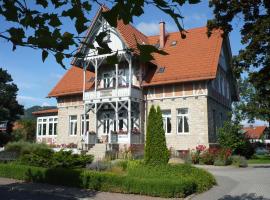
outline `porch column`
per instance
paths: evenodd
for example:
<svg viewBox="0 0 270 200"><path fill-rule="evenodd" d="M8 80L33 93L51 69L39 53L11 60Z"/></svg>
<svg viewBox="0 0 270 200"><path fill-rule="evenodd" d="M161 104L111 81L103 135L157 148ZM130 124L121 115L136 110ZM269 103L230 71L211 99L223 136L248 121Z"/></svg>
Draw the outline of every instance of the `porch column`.
<svg viewBox="0 0 270 200"><path fill-rule="evenodd" d="M98 137L98 116L97 111L98 113L97 106L98 106L96 102L95 104L95 129L96 137Z"/></svg>
<svg viewBox="0 0 270 200"><path fill-rule="evenodd" d="M131 99L128 99L128 142L131 143Z"/></svg>
<svg viewBox="0 0 270 200"><path fill-rule="evenodd" d="M119 127L119 125L118 122L119 124L118 120L119 116L118 118L118 101L116 101L115 113L116 125L116 131L118 131Z"/></svg>
<svg viewBox="0 0 270 200"><path fill-rule="evenodd" d="M115 79L116 77L116 87L115 88L117 96L118 94L118 84L119 82L118 77L119 79L118 72L118 68L119 68L118 64L115 64L116 75Z"/></svg>
<svg viewBox="0 0 270 200"><path fill-rule="evenodd" d="M131 96L131 92L132 80L132 57L130 56L128 63L129 61L129 96Z"/></svg>
<svg viewBox="0 0 270 200"><path fill-rule="evenodd" d="M81 133L83 134L82 139L83 140L85 140L86 136L85 138L86 134L86 109L85 96L86 80L86 62L84 62L83 67L84 67L83 72L83 98L84 110L83 117L84 123L82 128L84 129L80 131L82 132ZM84 150L86 142L88 143L88 141L84 141L84 146L82 146L83 150Z"/></svg>
<svg viewBox="0 0 270 200"><path fill-rule="evenodd" d="M98 66L98 62L96 58L95 61L95 96L97 99L97 81L98 71L97 73Z"/></svg>

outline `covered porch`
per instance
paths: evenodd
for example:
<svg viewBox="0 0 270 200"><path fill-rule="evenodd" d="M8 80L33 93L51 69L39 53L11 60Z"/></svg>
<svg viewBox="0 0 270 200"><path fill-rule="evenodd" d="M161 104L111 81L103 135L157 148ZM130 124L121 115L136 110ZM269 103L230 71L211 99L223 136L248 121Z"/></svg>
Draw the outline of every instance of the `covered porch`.
<svg viewBox="0 0 270 200"><path fill-rule="evenodd" d="M142 101L136 100L126 99L128 100L123 100L108 102L92 103L86 104L86 109L87 113L92 113L95 119L91 120L95 123L92 129L89 130L84 133L83 138L84 142L86 146L90 146L98 143L113 144L144 144L144 135L142 130L143 126L142 127L141 111Z"/></svg>

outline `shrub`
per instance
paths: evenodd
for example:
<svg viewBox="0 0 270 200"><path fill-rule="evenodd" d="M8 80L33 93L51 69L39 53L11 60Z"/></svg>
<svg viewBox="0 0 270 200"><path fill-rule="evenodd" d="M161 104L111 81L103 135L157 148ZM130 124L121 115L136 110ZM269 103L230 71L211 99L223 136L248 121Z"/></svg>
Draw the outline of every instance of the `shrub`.
<svg viewBox="0 0 270 200"><path fill-rule="evenodd" d="M200 160L200 152L198 151L191 151L190 154L191 162L194 164L198 164Z"/></svg>
<svg viewBox="0 0 270 200"><path fill-rule="evenodd" d="M60 150L59 152L55 152L51 149L38 149L28 154L21 155L20 162L23 164L27 165L40 167L55 168L81 168L86 166L86 164L90 163L94 160L92 155L86 155L72 154L72 151L68 151Z"/></svg>
<svg viewBox="0 0 270 200"><path fill-rule="evenodd" d="M90 164L88 164L86 165L86 169L87 169L98 171L102 171L109 170L113 167L112 166L111 162L107 161L105 161L99 160L94 162Z"/></svg>
<svg viewBox="0 0 270 200"><path fill-rule="evenodd" d="M248 165L246 158L242 156L232 156L232 164L238 167L247 167Z"/></svg>
<svg viewBox="0 0 270 200"><path fill-rule="evenodd" d="M149 113L147 127L146 141L145 152L145 162L148 164L156 165L163 164L167 164L169 159L169 151L167 148L166 143L165 132L163 128L163 125L162 114L159 106L157 109L157 111L153 105L152 105Z"/></svg>
<svg viewBox="0 0 270 200"><path fill-rule="evenodd" d="M40 166L45 167L49 167L47 168L54 166L55 164L53 157L54 153L52 149L48 149L44 148L45 149L39 148L34 151L30 153L26 153L21 155L19 159L19 160L21 163L22 164L33 166L37 166L38 167Z"/></svg>
<svg viewBox="0 0 270 200"><path fill-rule="evenodd" d="M49 149L49 148L46 144L32 143L23 141L19 141L17 142L13 142L9 143L5 146L5 150L8 151L15 152L20 156L24 154L27 154L38 150L39 149Z"/></svg>
<svg viewBox="0 0 270 200"><path fill-rule="evenodd" d="M81 187L94 190L113 192L130 193L154 196L169 197L184 197L193 193L202 192L212 187L215 182L213 176L204 170L193 167L189 165L176 165L172 166L168 165L153 166L147 165L143 165L142 162L133 162L128 163L127 174L114 174L110 172L100 172L88 170L79 170L55 168L49 169L38 167L33 167L21 165L9 164L0 164L0 176L5 177L31 181L70 186L77 187Z"/></svg>
<svg viewBox="0 0 270 200"><path fill-rule="evenodd" d="M254 149L250 142L246 139L242 130L241 131L241 126L238 122L228 121L224 123L223 127L219 129L218 134L218 141L221 147L223 148L227 148L231 149L233 154L244 156L249 159L254 153Z"/></svg>
<svg viewBox="0 0 270 200"><path fill-rule="evenodd" d="M213 165L216 157L217 155L217 149L207 149L201 153L200 156L200 163L203 164L209 165Z"/></svg>

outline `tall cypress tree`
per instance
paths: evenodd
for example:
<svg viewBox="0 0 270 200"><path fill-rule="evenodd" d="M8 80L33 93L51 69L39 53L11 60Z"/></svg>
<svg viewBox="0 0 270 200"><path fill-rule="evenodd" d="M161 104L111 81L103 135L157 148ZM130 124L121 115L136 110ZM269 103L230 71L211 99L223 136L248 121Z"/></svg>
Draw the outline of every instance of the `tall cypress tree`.
<svg viewBox="0 0 270 200"><path fill-rule="evenodd" d="M165 131L163 126L163 122L162 113L160 108L158 105L156 115L156 131L157 129L156 136L156 148L155 150L156 158L158 158L158 164L167 164L169 159L169 152L167 148L165 135Z"/></svg>
<svg viewBox="0 0 270 200"><path fill-rule="evenodd" d="M163 128L163 123L161 110L158 106L157 111L154 106L151 106L148 118L146 138L145 155L145 162L152 165L167 164L169 157L169 153L166 145L165 132Z"/></svg>
<svg viewBox="0 0 270 200"><path fill-rule="evenodd" d="M153 149L153 142L155 131L155 124L156 110L153 105L152 105L149 112L147 123L146 139L145 150L145 156L144 154L145 162L147 163L151 163L152 159Z"/></svg>

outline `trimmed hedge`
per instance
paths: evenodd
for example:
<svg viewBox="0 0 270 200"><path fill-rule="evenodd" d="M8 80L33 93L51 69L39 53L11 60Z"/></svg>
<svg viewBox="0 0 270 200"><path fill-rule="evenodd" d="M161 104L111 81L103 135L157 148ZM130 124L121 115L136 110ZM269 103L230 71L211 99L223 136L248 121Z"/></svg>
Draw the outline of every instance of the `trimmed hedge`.
<svg viewBox="0 0 270 200"><path fill-rule="evenodd" d="M36 182L47 183L51 184L76 187L102 191L139 194L152 196L171 197L184 197L194 193L201 192L211 188L215 184L215 180L212 175L205 171L188 165L184 165L172 166L168 165L164 166L154 167L147 166L136 162L132 162L128 164L127 174L116 174L109 172L101 172L89 170L55 168L51 169L21 165L11 164L0 164L0 177L4 177Z"/></svg>

